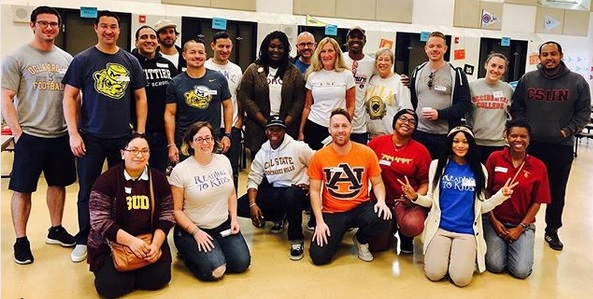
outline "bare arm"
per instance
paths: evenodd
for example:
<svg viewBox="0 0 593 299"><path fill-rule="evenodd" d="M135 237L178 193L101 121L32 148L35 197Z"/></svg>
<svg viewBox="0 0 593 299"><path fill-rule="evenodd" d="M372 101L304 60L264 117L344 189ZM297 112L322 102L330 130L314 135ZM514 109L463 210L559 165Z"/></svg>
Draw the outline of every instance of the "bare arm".
<svg viewBox="0 0 593 299"><path fill-rule="evenodd" d="M221 137L221 142L223 146L222 152L225 153L227 152L231 145L231 141L229 137L225 134L230 134L231 132L232 127L233 109L232 101L229 97L228 99L222 101L222 105L224 117L223 122L224 120L224 124L225 136Z"/></svg>
<svg viewBox="0 0 593 299"><path fill-rule="evenodd" d="M179 151L175 143L175 118L177 105L175 102L166 104L164 117L165 131L167 140L168 156L170 161L175 162L179 162Z"/></svg>
<svg viewBox="0 0 593 299"><path fill-rule="evenodd" d="M147 110L148 112L146 91L144 87L139 89L134 90L134 94L136 103L135 107L136 111L137 121L136 128L136 132L140 133L144 133L146 128Z"/></svg>
<svg viewBox="0 0 593 299"><path fill-rule="evenodd" d="M369 179L372 185L372 189L374 194L377 199L377 202L374 207L374 211L377 213L380 218L386 219L391 219L392 215L390 210L387 206L385 202L385 198L386 194L385 186L380 175L371 177Z"/></svg>
<svg viewBox="0 0 593 299"><path fill-rule="evenodd" d="M80 116L80 111L82 102L79 89L70 85L66 84L64 91L63 105L65 120L67 125L71 150L75 156L80 157L85 156L86 148L78 130L78 120Z"/></svg>
<svg viewBox="0 0 593 299"><path fill-rule="evenodd" d="M355 105L356 91L354 86L346 91L346 109L352 118L354 117Z"/></svg>
<svg viewBox="0 0 593 299"><path fill-rule="evenodd" d="M303 109L303 111L301 117L301 121L300 125L299 132L298 140L304 140L304 127L310 112L311 105L312 105L314 100L313 99L311 90L307 89L305 96L305 103Z"/></svg>
<svg viewBox="0 0 593 299"><path fill-rule="evenodd" d="M2 88L2 115L7 124L11 130L14 137L15 143L17 142L20 137L22 133L22 129L19 123L16 108L14 105L14 98L16 94L16 91L4 88Z"/></svg>

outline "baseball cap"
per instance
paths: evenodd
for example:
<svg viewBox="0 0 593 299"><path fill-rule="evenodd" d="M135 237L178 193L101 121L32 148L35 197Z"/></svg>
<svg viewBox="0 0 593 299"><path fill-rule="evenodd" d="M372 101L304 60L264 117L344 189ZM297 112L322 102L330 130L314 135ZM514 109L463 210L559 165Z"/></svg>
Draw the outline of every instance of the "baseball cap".
<svg viewBox="0 0 593 299"><path fill-rule="evenodd" d="M155 24L154 28L157 33L163 29L168 27L172 27L176 30L177 25L173 22L171 20L165 19L161 19Z"/></svg>
<svg viewBox="0 0 593 299"><path fill-rule="evenodd" d="M266 127L267 128L274 126L279 126L285 128L286 128L286 125L282 118L278 115L273 115L269 117L267 122Z"/></svg>
<svg viewBox="0 0 593 299"><path fill-rule="evenodd" d="M357 31L361 34L366 37L365 30L363 29L359 26L356 26L352 28L348 31L347 36L349 36L353 33Z"/></svg>

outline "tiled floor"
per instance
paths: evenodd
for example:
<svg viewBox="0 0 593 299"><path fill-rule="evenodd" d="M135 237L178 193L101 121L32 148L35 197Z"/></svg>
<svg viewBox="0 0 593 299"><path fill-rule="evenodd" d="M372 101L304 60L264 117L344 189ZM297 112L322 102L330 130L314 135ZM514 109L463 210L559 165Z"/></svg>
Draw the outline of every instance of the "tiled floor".
<svg viewBox="0 0 593 299"><path fill-rule="evenodd" d="M398 256L395 251L379 253L371 263L362 262L352 254L351 238L346 236L341 250L333 263L322 267L313 266L307 254L303 260L294 262L289 259L289 246L285 235L272 235L265 229L255 229L248 219L242 219L240 223L252 253L252 264L248 272L240 275L227 275L222 281L211 283L201 282L192 277L181 261L175 259L173 263L173 279L167 288L154 292L136 291L126 298L427 298L588 298L593 290L593 256L591 252L593 245L593 140L581 142L578 158L574 162L567 194L567 205L564 216L565 227L559 233L565 245L564 251L558 252L549 249L543 240L543 207L538 216L534 272L527 280L518 280L506 275L498 275L487 273L476 275L471 285L463 289L455 287L447 281L431 282L424 277L421 254ZM35 259L34 264L23 266L15 264L12 260L14 237L10 213L10 193L7 189L8 179L2 179L1 235L2 298L96 298L92 275L86 263L73 264L69 257L71 250L44 244L50 219L44 201L45 181L41 179L38 193L34 193L32 214L29 222L28 233ZM68 188L64 225L72 233L77 232L76 209L77 185ZM12 160L11 154L2 153L2 173L9 171ZM244 190L247 169L241 175L242 194ZM170 233L169 242L173 244ZM305 235L310 239L311 233Z"/></svg>

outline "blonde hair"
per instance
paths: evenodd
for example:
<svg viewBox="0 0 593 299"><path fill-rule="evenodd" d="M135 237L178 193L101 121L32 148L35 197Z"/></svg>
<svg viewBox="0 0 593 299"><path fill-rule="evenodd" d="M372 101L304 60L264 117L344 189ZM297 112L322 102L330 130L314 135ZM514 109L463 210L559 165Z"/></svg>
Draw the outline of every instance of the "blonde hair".
<svg viewBox="0 0 593 299"><path fill-rule="evenodd" d="M394 55L390 48L386 47L381 47L383 48L379 48L375 54L375 63L376 65L379 56L386 54L390 57L393 66L394 62Z"/></svg>
<svg viewBox="0 0 593 299"><path fill-rule="evenodd" d="M342 55L343 53L337 41L330 37L326 37L318 43L313 56L312 57L311 65L307 70L305 74L305 80L312 72L317 72L324 68L320 58L320 54L322 49L326 44L330 43L333 47L336 54L336 58L334 62L334 70L338 72L345 71L343 70L349 69L343 59Z"/></svg>

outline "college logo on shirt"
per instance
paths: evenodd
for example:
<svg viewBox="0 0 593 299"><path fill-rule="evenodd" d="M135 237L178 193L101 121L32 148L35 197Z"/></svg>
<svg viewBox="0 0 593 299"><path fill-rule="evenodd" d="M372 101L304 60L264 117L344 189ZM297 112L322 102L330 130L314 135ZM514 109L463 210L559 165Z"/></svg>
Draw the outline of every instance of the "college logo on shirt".
<svg viewBox="0 0 593 299"><path fill-rule="evenodd" d="M359 193L363 186L362 181L362 175L364 171L364 167L358 167L352 168L346 163L342 163L336 167L324 168L323 170L325 178L325 186L330 194L337 199L349 199L354 197Z"/></svg>
<svg viewBox="0 0 593 299"><path fill-rule="evenodd" d="M386 114L385 104L380 96L373 96L367 101L366 106L366 110L371 120L373 120L382 119Z"/></svg>
<svg viewBox="0 0 593 299"><path fill-rule="evenodd" d="M212 95L216 95L218 92L200 84L199 86L195 86L193 90L188 91L184 93L186 103L188 106L200 109L207 109L212 99Z"/></svg>
<svg viewBox="0 0 593 299"><path fill-rule="evenodd" d="M124 95L130 80L129 72L123 65L115 63L107 63L105 69L98 70L93 73L94 85L96 91L101 94L113 99L121 99Z"/></svg>

